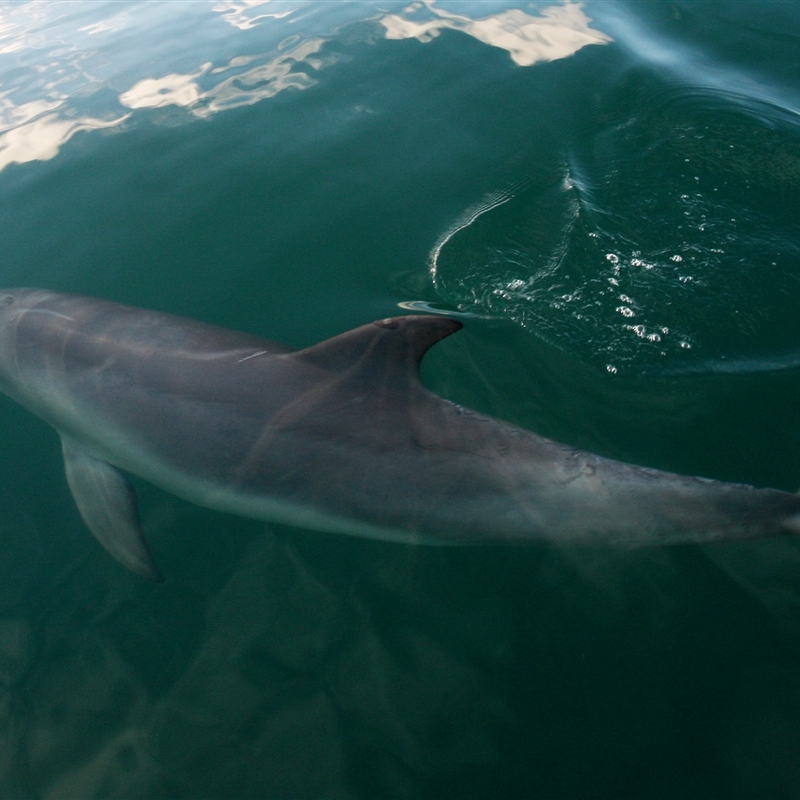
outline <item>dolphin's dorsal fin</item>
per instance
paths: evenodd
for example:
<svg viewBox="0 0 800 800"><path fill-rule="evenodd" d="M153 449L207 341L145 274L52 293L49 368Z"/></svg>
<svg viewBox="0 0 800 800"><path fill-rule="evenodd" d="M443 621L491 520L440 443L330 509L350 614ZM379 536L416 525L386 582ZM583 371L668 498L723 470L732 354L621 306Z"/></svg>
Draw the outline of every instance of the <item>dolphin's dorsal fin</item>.
<svg viewBox="0 0 800 800"><path fill-rule="evenodd" d="M421 359L429 348L439 341L456 332L462 327L462 323L452 318L437 316L415 315L384 319L357 328L295 353L291 356L331 371L344 372L363 371L367 375L385 374L388 368L418 379Z"/></svg>
<svg viewBox="0 0 800 800"><path fill-rule="evenodd" d="M130 570L152 581L159 582L163 579L151 556L140 525L134 488L128 479L112 465L89 454L79 445L62 434L62 444L67 480L79 511L89 529L108 552Z"/></svg>

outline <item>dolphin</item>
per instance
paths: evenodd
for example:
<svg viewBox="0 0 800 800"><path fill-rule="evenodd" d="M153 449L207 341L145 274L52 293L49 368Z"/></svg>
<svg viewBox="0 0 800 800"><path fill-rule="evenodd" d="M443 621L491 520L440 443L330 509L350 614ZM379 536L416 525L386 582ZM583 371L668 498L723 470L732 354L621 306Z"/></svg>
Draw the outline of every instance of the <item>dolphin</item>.
<svg viewBox="0 0 800 800"><path fill-rule="evenodd" d="M463 327L458 320L441 316L415 315L379 320L298 351L259 337L176 316L82 296L35 289L0 290L0 389L54 427L61 437L67 481L83 520L102 545L127 568L152 581L162 580L142 532L130 473L201 506L250 517L313 529L409 543L464 544L555 542L634 546L738 540L800 532L800 496L786 492L681 475L631 465L577 450L449 402L426 389L419 378L419 363L429 347Z"/></svg>

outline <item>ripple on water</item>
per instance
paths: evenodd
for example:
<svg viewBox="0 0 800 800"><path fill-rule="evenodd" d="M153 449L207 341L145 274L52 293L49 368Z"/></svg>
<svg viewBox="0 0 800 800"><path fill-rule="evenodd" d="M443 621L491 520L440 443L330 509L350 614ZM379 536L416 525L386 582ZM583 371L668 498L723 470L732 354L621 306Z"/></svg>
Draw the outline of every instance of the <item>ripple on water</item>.
<svg viewBox="0 0 800 800"><path fill-rule="evenodd" d="M800 287L797 209L800 199L800 128L792 116L763 102L703 89L628 87L607 106L617 111L583 133L567 151L530 159L530 175L508 191L496 192L465 213L440 240L431 256L431 275L441 298L462 310L505 317L612 373L704 371L729 360L771 364L797 348L800 337L797 309Z"/></svg>

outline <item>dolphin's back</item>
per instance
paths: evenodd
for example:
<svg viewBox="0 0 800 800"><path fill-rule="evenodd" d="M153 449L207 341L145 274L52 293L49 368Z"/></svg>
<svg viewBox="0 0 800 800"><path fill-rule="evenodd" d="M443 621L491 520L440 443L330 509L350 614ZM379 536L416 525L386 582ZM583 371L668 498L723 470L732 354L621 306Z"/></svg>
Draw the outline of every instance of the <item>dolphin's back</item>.
<svg viewBox="0 0 800 800"><path fill-rule="evenodd" d="M460 322L432 317L407 318L402 330L396 321L369 325L297 353L271 341L183 318L89 298L43 292L31 298L14 321L14 395L74 441L80 441L91 454L199 502L228 506L264 495L301 509L315 508L335 519L365 519L370 530L388 529L394 535L442 534L449 525L434 524L437 517L453 517L442 500L472 487L472 499L464 504L463 524L469 528L475 518L468 511L489 487L469 464L455 464L456 449L437 441L449 418L461 410L424 389L418 379L419 360L432 343L460 328ZM470 447L483 446L484 426L475 426L476 440ZM261 516L255 499L252 514ZM474 461L475 453L461 453Z"/></svg>
<svg viewBox="0 0 800 800"><path fill-rule="evenodd" d="M161 456L178 464L192 460L194 452L207 452L207 461L219 463L220 452L209 446L213 440L229 440L231 445L221 453L231 459L246 446L243 440L251 438L253 421L266 419L292 395L291 380L275 383L276 357L291 352L289 348L263 338L175 316L85 297L42 292L43 297L24 309L1 334L14 343L1 349L4 354L11 350L13 357L7 370L14 379L10 392L28 404L36 404L41 415L61 430L81 437L98 438L96 444L102 449L104 428L114 428L114 435L155 449ZM205 467L210 472L219 471L219 467Z"/></svg>

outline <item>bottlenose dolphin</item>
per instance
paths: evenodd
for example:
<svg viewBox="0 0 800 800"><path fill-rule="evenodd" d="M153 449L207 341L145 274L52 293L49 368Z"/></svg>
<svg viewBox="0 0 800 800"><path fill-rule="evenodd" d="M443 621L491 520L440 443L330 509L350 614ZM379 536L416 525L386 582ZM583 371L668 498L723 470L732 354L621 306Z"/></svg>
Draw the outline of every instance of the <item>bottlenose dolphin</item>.
<svg viewBox="0 0 800 800"><path fill-rule="evenodd" d="M618 462L562 445L442 399L422 386L418 365L429 347L463 327L453 318L420 315L378 320L297 352L255 336L183 318L87 297L34 289L0 290L0 389L53 426L61 437L68 483L84 521L103 546L129 569L153 581L161 578L140 528L135 493L125 471L200 505L245 516L326 531L408 542L445 543L516 543L544 541L633 545L740 540L800 531L800 496L785 492L684 476Z"/></svg>

